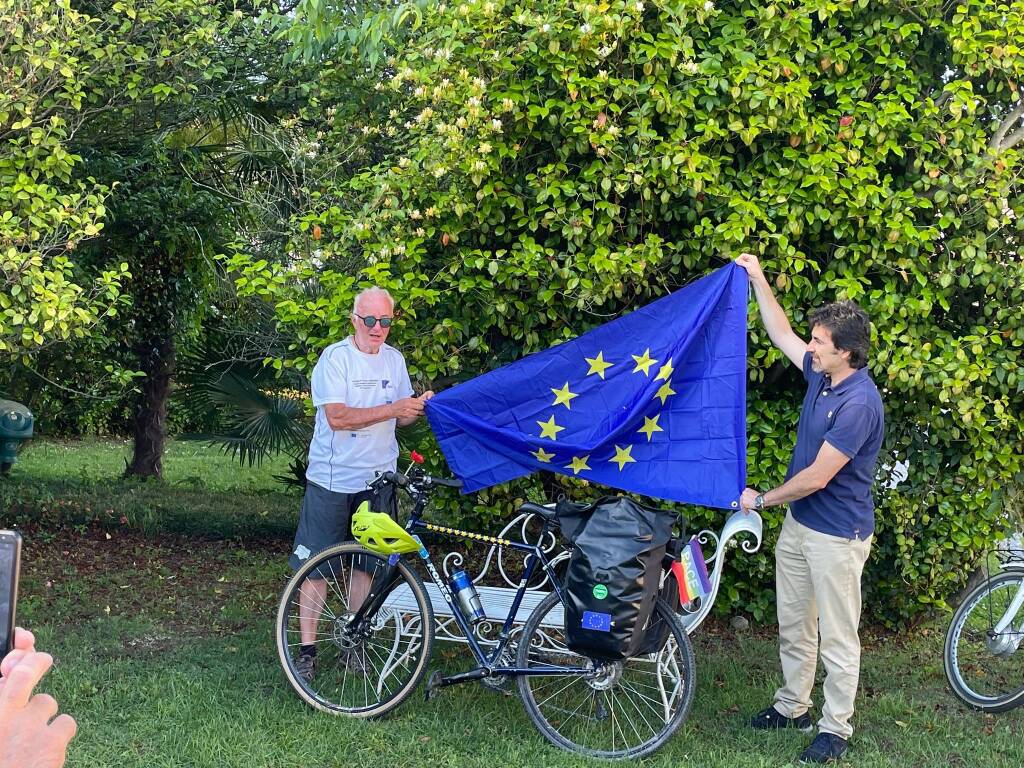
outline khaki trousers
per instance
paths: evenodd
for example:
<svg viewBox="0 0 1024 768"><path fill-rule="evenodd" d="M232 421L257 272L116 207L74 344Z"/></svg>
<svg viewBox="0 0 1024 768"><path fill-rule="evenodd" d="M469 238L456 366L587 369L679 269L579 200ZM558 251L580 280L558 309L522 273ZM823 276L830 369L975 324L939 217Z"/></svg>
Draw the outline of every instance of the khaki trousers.
<svg viewBox="0 0 1024 768"><path fill-rule="evenodd" d="M781 714L793 718L806 712L812 707L811 692L814 685L820 634L820 653L826 672L823 688L824 703L818 729L848 739L852 733L851 720L859 680L860 646L858 631L861 609L861 574L873 540L846 539L818 532L798 523L788 511L776 547L776 580L781 662L784 684L775 694L774 706Z"/></svg>

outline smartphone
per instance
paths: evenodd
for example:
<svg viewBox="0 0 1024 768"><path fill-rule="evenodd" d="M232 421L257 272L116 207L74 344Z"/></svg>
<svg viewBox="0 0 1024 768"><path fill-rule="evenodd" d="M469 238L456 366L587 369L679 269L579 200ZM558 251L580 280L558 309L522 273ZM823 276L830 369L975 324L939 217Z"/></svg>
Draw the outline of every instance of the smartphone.
<svg viewBox="0 0 1024 768"><path fill-rule="evenodd" d="M3 645L1 658L13 649L16 605L20 563L21 537L16 531L0 531L0 641Z"/></svg>

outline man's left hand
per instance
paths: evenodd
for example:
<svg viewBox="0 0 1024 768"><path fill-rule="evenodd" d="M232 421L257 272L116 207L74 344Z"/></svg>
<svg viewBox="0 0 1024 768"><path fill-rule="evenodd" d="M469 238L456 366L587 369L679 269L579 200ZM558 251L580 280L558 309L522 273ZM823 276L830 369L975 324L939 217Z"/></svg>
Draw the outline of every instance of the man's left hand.
<svg viewBox="0 0 1024 768"><path fill-rule="evenodd" d="M748 487L741 494L740 505L744 512L749 512L755 509L755 501L757 496L761 495L759 490Z"/></svg>

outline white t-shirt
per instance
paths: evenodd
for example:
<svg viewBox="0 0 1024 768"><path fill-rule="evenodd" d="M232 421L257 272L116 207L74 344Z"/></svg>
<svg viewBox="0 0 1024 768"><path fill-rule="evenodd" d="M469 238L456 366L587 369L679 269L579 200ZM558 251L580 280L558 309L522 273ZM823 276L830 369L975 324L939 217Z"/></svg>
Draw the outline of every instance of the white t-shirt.
<svg viewBox="0 0 1024 768"><path fill-rule="evenodd" d="M390 419L362 429L340 431L332 430L327 421L324 404L341 403L354 408L365 408L389 404L414 394L403 356L393 347L383 344L375 356L358 351L351 336L324 349L313 371L311 384L312 402L317 407L314 432L308 455L307 480L334 492L353 493L365 490L378 472L397 469L398 445L395 435L396 419Z"/></svg>

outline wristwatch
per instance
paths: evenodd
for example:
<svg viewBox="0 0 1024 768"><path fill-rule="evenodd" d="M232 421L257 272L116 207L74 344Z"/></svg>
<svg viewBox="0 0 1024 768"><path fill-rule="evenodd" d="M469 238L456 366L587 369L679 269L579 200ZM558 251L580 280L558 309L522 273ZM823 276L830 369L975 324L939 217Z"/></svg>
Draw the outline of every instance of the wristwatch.
<svg viewBox="0 0 1024 768"><path fill-rule="evenodd" d="M765 499L763 493L756 496L754 503L754 510L760 511L764 508L765 504Z"/></svg>

